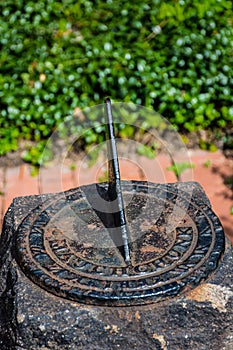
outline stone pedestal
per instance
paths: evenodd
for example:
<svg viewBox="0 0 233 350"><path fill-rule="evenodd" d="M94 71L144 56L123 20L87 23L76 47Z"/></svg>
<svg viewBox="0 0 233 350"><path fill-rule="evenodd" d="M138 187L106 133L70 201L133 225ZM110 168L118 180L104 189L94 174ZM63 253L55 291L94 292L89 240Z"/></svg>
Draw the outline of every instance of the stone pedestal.
<svg viewBox="0 0 233 350"><path fill-rule="evenodd" d="M34 196L15 199L6 216L1 240L0 255L0 349L5 350L17 349L34 350L38 349L109 350L125 349L136 350L153 350L157 349L178 350L229 350L233 349L233 292L232 283L233 259L232 248L228 242L223 261L209 280L185 294L166 301L145 306L111 307L91 306L66 300L49 293L32 282L24 274L14 259L14 233L19 225L30 210L52 195Z"/></svg>

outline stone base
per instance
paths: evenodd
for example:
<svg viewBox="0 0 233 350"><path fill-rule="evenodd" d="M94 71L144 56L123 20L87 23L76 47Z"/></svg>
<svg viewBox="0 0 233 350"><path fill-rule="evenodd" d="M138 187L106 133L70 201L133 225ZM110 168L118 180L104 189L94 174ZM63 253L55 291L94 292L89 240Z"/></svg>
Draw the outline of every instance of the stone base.
<svg viewBox="0 0 233 350"><path fill-rule="evenodd" d="M123 349L146 350L164 349L223 350L233 350L233 295L232 282L233 260L232 248L228 248L223 262L214 278L196 288L185 296L173 299L169 302L151 305L146 307L107 308L86 306L60 299L44 291L33 284L18 271L19 276L15 291L17 298L17 319L18 345L15 349L79 349L112 350Z"/></svg>
<svg viewBox="0 0 233 350"><path fill-rule="evenodd" d="M13 233L30 209L39 204L41 200L46 200L48 195L15 199L6 216L1 240L0 257L0 349L5 350L18 349L52 349L115 350L119 349L142 350L154 350L159 349L180 350L229 350L233 349L233 293L232 282L233 260L232 248L228 242L223 260L213 276L206 282L186 294L167 301L146 306L122 307L96 307L77 303L57 297L45 291L33 283L24 275L14 259L14 250L12 237Z"/></svg>

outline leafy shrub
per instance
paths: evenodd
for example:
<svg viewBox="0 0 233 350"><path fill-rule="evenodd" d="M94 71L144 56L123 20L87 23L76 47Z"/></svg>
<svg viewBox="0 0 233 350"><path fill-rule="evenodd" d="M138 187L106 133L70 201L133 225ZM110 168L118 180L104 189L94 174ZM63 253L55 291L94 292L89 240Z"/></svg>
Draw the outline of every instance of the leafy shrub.
<svg viewBox="0 0 233 350"><path fill-rule="evenodd" d="M1 103L0 126L0 155L17 149L19 139L40 141L48 137L59 123L67 118L71 118L77 108L103 103L103 99L107 94L115 100L129 101L151 107L162 114L181 130L195 131L201 129L225 128L233 122L233 78L232 74L233 58L233 13L231 0L169 0L165 2L161 0L139 1L130 2L126 1L46 0L31 1L19 0L6 0L0 3L1 12L0 23L0 91Z"/></svg>

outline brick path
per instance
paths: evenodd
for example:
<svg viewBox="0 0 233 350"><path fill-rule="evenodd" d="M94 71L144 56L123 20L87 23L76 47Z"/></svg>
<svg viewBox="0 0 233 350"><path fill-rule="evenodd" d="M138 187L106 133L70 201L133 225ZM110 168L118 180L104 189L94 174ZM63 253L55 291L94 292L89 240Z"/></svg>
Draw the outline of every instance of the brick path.
<svg viewBox="0 0 233 350"><path fill-rule="evenodd" d="M38 175L33 178L30 174L30 166L26 164L16 167L0 168L0 228L2 222L3 216L14 197L28 195L62 191L74 187L94 182L99 182L100 178L104 177L103 167L101 163L97 163L89 169L85 164L77 163L75 170L67 164L60 166L55 166L48 168L41 168ZM233 244L233 215L230 214L230 210L233 203L233 191L224 183L232 181L233 173L233 160L227 160L220 151L213 153L198 150L196 151L189 151L190 160L196 167L192 170L186 170L182 175L182 181L191 180L198 181L203 187L212 204L213 209L220 219L227 235ZM121 177L126 180L132 179L139 180L145 180L162 183L169 182L175 182L176 178L173 172L166 170L170 163L169 157L165 155L160 155L151 160L141 156L137 156L132 160L120 159Z"/></svg>

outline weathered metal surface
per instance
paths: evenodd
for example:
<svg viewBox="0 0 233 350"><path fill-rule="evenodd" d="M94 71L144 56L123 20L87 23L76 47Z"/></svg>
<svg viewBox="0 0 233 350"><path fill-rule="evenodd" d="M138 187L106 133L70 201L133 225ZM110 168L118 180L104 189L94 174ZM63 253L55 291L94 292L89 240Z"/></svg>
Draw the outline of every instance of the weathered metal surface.
<svg viewBox="0 0 233 350"><path fill-rule="evenodd" d="M120 252L104 224L92 208L87 198L96 193L95 184L68 191L64 194L56 195L31 211L19 226L15 243L15 255L19 265L27 276L37 285L58 296L83 303L98 305L116 306L148 304L167 299L186 292L208 278L218 265L224 250L224 235L220 222L209 206L202 202L204 193L199 185L194 183L160 185L144 182L122 182L122 191L126 207L125 212L129 230L130 264L126 263ZM109 184L105 183L100 186L105 191ZM191 189L192 197L188 195L187 188Z"/></svg>

